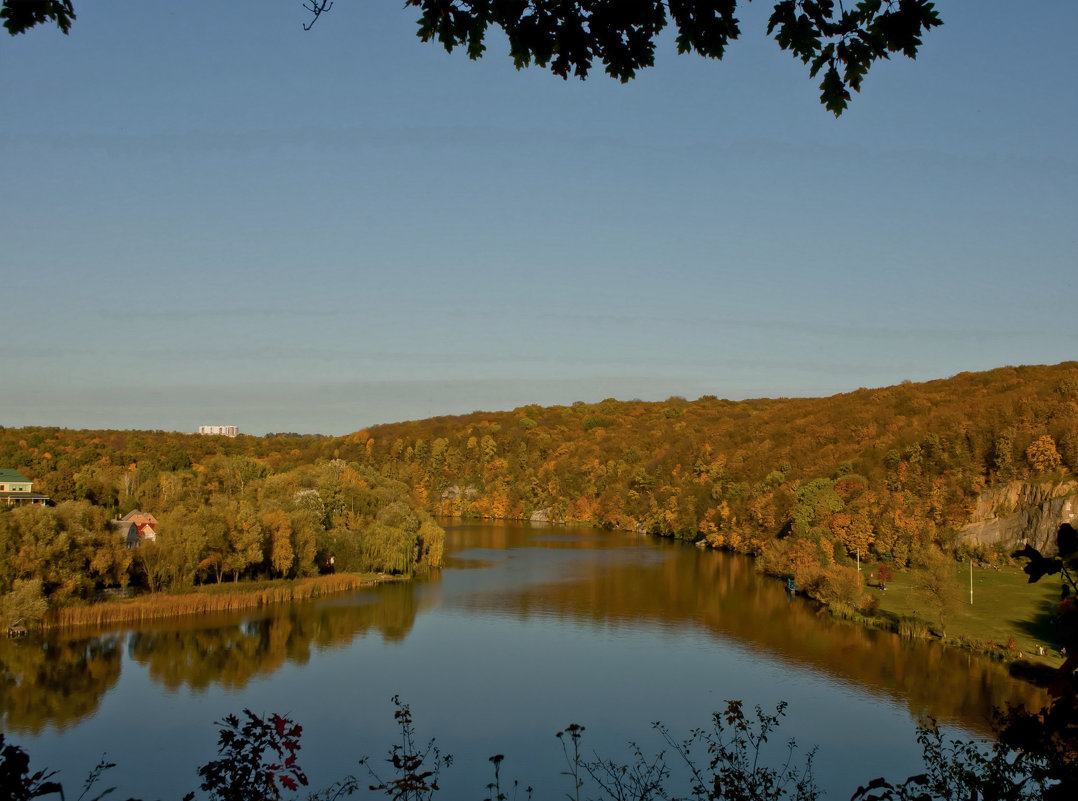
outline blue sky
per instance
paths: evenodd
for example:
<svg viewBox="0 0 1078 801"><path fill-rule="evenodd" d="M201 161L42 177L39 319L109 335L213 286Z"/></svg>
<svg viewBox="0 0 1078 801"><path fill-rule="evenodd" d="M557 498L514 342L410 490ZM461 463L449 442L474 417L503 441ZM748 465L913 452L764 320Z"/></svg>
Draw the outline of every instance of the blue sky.
<svg viewBox="0 0 1078 801"><path fill-rule="evenodd" d="M165 3L81 0L70 36L43 29L0 41L0 424L193 430L203 423L236 424L245 432L346 433L377 422L577 400L820 395L1014 364L1054 363L1078 357L1078 160L1074 149L1078 127L1078 3L1061 0L1015 5L1001 0L938 1L946 25L929 33L921 57L877 64L848 112L837 120L821 107L805 68L763 35L770 3L754 2L742 12L743 35L721 63L678 55L667 37L653 68L625 86L597 73L585 83L513 67L498 36L478 63L415 39L414 11L393 2L338 1L308 34L300 0Z"/></svg>

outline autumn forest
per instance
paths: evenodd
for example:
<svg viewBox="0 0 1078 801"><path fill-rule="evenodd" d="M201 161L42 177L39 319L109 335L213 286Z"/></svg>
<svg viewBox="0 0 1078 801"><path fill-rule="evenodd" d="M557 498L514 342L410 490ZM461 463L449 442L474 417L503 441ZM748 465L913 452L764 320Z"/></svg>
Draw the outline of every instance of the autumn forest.
<svg viewBox="0 0 1078 801"><path fill-rule="evenodd" d="M901 567L964 547L961 534L984 491L1014 482L1049 485L1065 493L1078 472L1078 364L1009 368L820 398L729 401L710 396L652 402L614 400L473 414L375 426L344 437L279 435L224 437L148 431L78 431L56 428L0 429L0 466L21 471L54 505L0 508L0 595L32 591L51 607L82 603L117 587L153 592L255 578L295 578L333 571L410 575L441 563L444 518L532 519L649 533L755 555L767 571L793 577L823 601L853 600L852 558L873 558ZM157 541L128 549L109 522L136 508L157 518Z"/></svg>

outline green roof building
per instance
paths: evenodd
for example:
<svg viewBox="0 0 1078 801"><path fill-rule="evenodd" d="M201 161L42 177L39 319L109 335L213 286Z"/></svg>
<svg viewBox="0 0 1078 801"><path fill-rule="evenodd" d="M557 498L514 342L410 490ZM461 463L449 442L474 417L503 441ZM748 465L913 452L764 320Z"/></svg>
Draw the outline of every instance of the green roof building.
<svg viewBox="0 0 1078 801"><path fill-rule="evenodd" d="M29 503L44 504L49 501L48 496L32 492L32 482L16 470L5 468L0 468L0 503L14 504L19 503Z"/></svg>

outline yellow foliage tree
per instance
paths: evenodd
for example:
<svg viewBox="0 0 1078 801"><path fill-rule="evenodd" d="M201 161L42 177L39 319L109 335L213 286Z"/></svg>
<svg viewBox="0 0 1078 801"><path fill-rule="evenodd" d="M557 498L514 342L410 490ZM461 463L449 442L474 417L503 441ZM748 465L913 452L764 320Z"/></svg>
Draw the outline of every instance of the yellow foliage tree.
<svg viewBox="0 0 1078 801"><path fill-rule="evenodd" d="M848 553L866 556L874 539L874 532L870 520L862 513L839 512L832 516L830 522L830 529L842 542Z"/></svg>
<svg viewBox="0 0 1078 801"><path fill-rule="evenodd" d="M280 509L263 515L262 522L263 531L268 534L269 556L270 564L277 575L282 576L286 574L292 566L294 558L294 552L291 542L292 527L289 515Z"/></svg>
<svg viewBox="0 0 1078 801"><path fill-rule="evenodd" d="M1026 451L1026 457L1030 464L1038 471L1052 470L1059 467L1062 461L1054 440L1050 435L1045 434L1033 442Z"/></svg>

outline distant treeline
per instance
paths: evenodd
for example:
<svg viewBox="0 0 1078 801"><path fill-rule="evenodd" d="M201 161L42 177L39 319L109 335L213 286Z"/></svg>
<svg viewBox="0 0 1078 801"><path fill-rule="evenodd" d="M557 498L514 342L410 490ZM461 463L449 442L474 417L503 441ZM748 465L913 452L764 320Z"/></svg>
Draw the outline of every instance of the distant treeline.
<svg viewBox="0 0 1078 801"><path fill-rule="evenodd" d="M613 401L473 414L372 427L344 437L207 437L163 432L75 431L53 428L0 429L0 466L17 468L60 504L55 510L0 515L0 589L38 569L10 557L12 522L37 513L51 515L60 529L81 515L122 513L138 506L161 519L162 548L208 543L198 556L172 557L162 584L214 580L239 574L295 575L314 570L331 551L342 564L407 573L441 555L429 514L487 518L531 518L642 531L764 556L768 568L810 582L840 570L852 554L870 555L903 564L938 546L949 547L984 489L1010 481L1071 481L1078 472L1078 362L1053 366L1011 367L930 382L856 391L827 398L726 401L708 395L692 402L676 397L657 403ZM104 557L96 583L113 580ZM398 547L389 530L410 532ZM68 580L58 576L47 580L56 592ZM151 568L144 567L145 581L155 584Z"/></svg>

